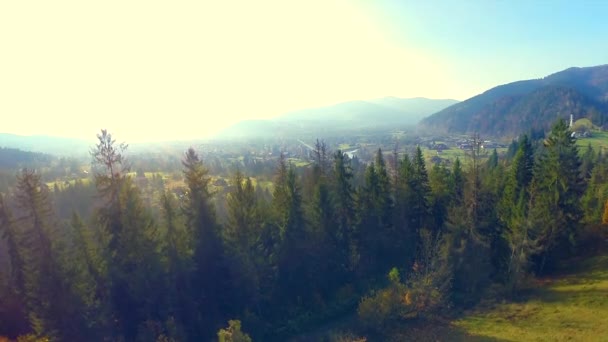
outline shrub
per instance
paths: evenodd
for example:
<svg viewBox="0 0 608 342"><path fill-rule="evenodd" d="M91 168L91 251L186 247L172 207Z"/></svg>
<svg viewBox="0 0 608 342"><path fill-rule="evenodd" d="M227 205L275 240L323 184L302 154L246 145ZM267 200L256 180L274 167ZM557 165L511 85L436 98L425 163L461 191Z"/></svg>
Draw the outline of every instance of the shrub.
<svg viewBox="0 0 608 342"><path fill-rule="evenodd" d="M398 270L394 268L389 272L388 277L390 284L387 288L378 291L369 296L364 297L360 302L358 309L359 319L366 328L377 331L383 331L391 328L397 321L419 317L428 317L445 308L450 287L450 274L449 269L440 255L440 240L438 236L433 237L430 233L424 231L421 235L422 243L420 256L414 264L408 280L405 284L401 282Z"/></svg>
<svg viewBox="0 0 608 342"><path fill-rule="evenodd" d="M252 339L245 333L241 331L241 322L238 320L229 320L229 326L225 329L220 329L218 332L218 342L252 342Z"/></svg>

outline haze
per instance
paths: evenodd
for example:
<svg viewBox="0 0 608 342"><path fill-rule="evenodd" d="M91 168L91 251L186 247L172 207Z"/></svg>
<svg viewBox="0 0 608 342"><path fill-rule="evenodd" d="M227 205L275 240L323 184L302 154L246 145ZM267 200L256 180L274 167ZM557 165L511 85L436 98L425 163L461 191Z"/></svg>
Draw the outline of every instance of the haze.
<svg viewBox="0 0 608 342"><path fill-rule="evenodd" d="M26 135L41 134L92 139L102 126L129 142L207 137L240 120L270 118L292 110L358 99L372 99L386 96L466 99L496 85L520 79L537 78L566 67L605 64L608 56L606 14L608 4L588 1L582 3L549 1L525 2L420 2L309 0L305 1L194 1L171 2L151 1L114 1L94 2L72 1L5 1L0 4L0 111L2 118L1 132Z"/></svg>

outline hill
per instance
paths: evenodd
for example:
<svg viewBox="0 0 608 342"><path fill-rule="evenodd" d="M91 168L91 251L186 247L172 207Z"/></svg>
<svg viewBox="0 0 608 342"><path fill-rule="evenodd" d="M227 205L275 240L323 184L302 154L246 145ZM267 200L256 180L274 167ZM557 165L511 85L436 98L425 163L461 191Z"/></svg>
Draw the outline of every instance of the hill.
<svg viewBox="0 0 608 342"><path fill-rule="evenodd" d="M419 129L439 133L448 133L463 134L476 132L486 136L513 137L531 129L549 129L552 123L558 118L568 119L571 113L577 118L587 118L597 125L602 126L608 122L608 65L594 67L572 68L550 75L542 79L528 80L515 82L493 88L481 94L446 108L422 120L419 125Z"/></svg>
<svg viewBox="0 0 608 342"><path fill-rule="evenodd" d="M444 99L440 100L423 98L405 98L388 97L384 98L366 101L351 101L329 106L299 110L287 113L277 118L270 120L249 120L240 122L219 133L218 138L255 137L266 137L270 135L289 137L293 136L341 134L356 131L382 129L392 129L399 127L415 126L422 118L458 102L456 100Z"/></svg>
<svg viewBox="0 0 608 342"><path fill-rule="evenodd" d="M0 147L22 149L20 150L44 153L48 153L56 155L65 155L84 154L88 153L89 149L92 144L87 141L78 139L60 137L46 136L26 136L4 133L0 133Z"/></svg>
<svg viewBox="0 0 608 342"><path fill-rule="evenodd" d="M46 165L55 158L47 154L24 151L18 149L12 148L6 148L0 147L0 168L15 169L26 167L34 167L40 165Z"/></svg>

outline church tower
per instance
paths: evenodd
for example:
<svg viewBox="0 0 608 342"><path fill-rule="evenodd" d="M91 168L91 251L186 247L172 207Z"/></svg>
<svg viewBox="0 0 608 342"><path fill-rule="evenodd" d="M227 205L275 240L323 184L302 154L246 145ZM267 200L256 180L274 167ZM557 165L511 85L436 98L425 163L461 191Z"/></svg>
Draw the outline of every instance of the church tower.
<svg viewBox="0 0 608 342"><path fill-rule="evenodd" d="M574 124L573 119L573 114L570 114L570 121L569 128L572 128L573 126L573 122Z"/></svg>

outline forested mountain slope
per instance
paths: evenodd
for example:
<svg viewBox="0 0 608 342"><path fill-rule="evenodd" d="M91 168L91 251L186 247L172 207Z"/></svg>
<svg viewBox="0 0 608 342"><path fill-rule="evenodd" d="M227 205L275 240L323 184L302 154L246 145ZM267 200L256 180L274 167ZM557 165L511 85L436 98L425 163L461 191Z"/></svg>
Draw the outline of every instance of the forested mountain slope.
<svg viewBox="0 0 608 342"><path fill-rule="evenodd" d="M514 82L496 87L469 99L451 106L422 120L419 125L419 129L443 133L479 133L483 135L514 137L531 129L549 129L551 124L558 118L568 119L571 113L577 119L585 117L591 119L595 125L601 126L608 122L608 65L580 68L570 68L541 79Z"/></svg>

